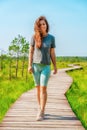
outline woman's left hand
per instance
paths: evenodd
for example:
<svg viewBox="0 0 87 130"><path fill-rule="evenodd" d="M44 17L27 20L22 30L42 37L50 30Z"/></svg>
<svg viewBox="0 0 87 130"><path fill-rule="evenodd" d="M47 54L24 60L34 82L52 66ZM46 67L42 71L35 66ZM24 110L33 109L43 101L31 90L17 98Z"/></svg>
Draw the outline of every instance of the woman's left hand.
<svg viewBox="0 0 87 130"><path fill-rule="evenodd" d="M57 68L54 68L53 74L56 74L57 72Z"/></svg>

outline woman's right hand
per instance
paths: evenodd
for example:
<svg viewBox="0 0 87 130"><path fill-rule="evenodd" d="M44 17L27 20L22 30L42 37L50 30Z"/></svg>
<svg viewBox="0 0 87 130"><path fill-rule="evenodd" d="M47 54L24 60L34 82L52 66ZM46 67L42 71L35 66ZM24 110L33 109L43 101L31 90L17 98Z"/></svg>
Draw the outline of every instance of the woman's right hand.
<svg viewBox="0 0 87 130"><path fill-rule="evenodd" d="M28 70L29 73L33 73L33 70L31 65L30 67L29 65Z"/></svg>

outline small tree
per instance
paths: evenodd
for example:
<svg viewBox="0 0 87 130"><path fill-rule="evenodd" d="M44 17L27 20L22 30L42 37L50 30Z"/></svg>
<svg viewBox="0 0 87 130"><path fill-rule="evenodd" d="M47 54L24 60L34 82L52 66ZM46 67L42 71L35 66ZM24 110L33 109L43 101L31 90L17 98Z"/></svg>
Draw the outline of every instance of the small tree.
<svg viewBox="0 0 87 130"><path fill-rule="evenodd" d="M17 39L16 36L13 41L12 39L11 45L9 47L10 52L12 53L15 58L16 56L16 74L15 75L17 79L18 69L18 64L19 60L20 48L20 38L19 40L20 35L19 34Z"/></svg>
<svg viewBox="0 0 87 130"><path fill-rule="evenodd" d="M23 37L22 41L21 45L22 43L22 47L21 51L23 55L22 68L22 78L24 74L24 67L26 58L29 52L29 42L26 42L25 37L24 39Z"/></svg>
<svg viewBox="0 0 87 130"><path fill-rule="evenodd" d="M22 78L24 74L24 66L26 57L28 53L29 47L29 42L27 42L25 38L23 36L19 35L17 36L19 37L15 37L13 41L12 40L10 47L9 45L9 50L12 54L15 58L16 56L16 76L17 78L18 71L18 67L19 57L22 57L23 58L22 67Z"/></svg>
<svg viewBox="0 0 87 130"><path fill-rule="evenodd" d="M11 46L9 46L9 51L8 55L9 63L9 80L13 79L12 78L12 74L11 70L12 66L12 55L11 50Z"/></svg>
<svg viewBox="0 0 87 130"><path fill-rule="evenodd" d="M3 50L0 50L0 70L4 69L3 68Z"/></svg>

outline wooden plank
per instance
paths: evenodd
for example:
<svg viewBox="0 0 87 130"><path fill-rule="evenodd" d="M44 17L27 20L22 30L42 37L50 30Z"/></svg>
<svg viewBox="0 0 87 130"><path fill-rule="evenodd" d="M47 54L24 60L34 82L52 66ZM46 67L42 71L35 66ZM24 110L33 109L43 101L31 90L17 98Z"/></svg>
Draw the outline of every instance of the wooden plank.
<svg viewBox="0 0 87 130"><path fill-rule="evenodd" d="M34 127L36 128L31 127L33 128L27 127L2 127L2 129L0 130L50 130L48 129L52 130L56 129L54 130L84 130L84 128L78 127L71 128L71 126L66 128L65 127L61 128L62 127L54 128L40 128Z"/></svg>

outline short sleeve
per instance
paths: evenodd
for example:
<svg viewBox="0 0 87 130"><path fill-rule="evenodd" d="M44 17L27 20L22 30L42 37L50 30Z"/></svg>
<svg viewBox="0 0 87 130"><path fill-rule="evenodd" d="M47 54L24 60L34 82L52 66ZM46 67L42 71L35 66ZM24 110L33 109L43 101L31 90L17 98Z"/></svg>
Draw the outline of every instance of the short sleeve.
<svg viewBox="0 0 87 130"><path fill-rule="evenodd" d="M55 44L55 37L54 36L52 37L51 48L55 48L56 47Z"/></svg>
<svg viewBox="0 0 87 130"><path fill-rule="evenodd" d="M34 36L32 36L30 43L30 45L34 47L35 43Z"/></svg>

